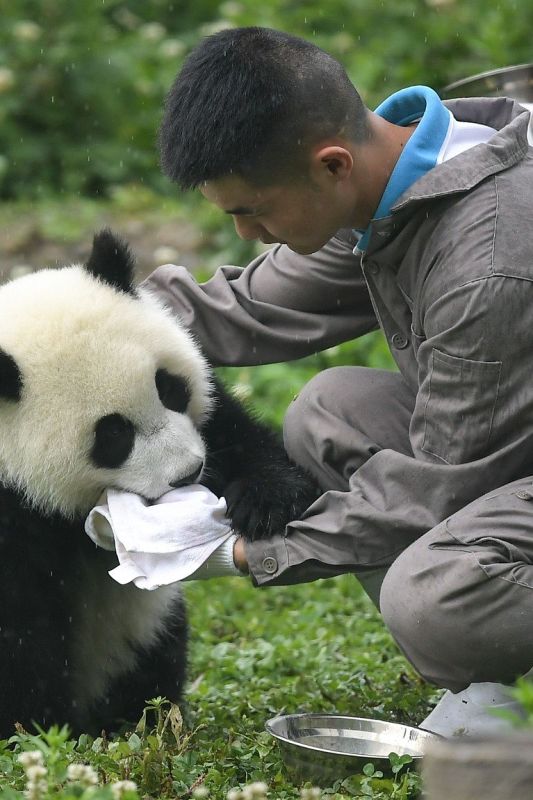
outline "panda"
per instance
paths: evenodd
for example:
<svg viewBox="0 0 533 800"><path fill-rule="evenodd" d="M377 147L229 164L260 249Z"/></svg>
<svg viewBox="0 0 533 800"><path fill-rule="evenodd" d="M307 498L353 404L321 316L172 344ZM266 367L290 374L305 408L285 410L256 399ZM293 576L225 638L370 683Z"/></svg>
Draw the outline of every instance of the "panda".
<svg viewBox="0 0 533 800"><path fill-rule="evenodd" d="M317 496L313 481L288 459L276 436L223 391L193 338L156 296L132 284L134 264L128 246L107 228L96 235L87 264L38 271L0 286L0 738L11 735L15 721L27 728L67 723L73 733L113 730L120 721L138 719L147 698L161 695L179 701L186 676L187 630L185 607L179 583L148 592L115 583L107 573L117 563L114 554L96 547L84 533L84 520L104 489L110 486L154 499L177 486L200 482L225 499L233 529L251 539L278 534L289 520L299 517Z"/></svg>

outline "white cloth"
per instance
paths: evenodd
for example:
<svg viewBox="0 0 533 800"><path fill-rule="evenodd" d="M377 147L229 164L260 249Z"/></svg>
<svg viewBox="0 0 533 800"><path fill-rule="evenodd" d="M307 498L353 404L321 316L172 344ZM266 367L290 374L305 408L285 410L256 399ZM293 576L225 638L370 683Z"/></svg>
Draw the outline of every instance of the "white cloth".
<svg viewBox="0 0 533 800"><path fill-rule="evenodd" d="M85 531L98 546L117 553L119 565L108 573L118 583L125 584L133 581L138 588L150 590L191 577L217 549L228 550L222 546L230 537L234 538L226 513L226 504L224 498L217 498L206 486L190 485L170 491L150 505L145 499L133 493L110 489L99 499L104 501L90 511L85 523ZM240 574L234 566L226 564L226 571L217 574Z"/></svg>

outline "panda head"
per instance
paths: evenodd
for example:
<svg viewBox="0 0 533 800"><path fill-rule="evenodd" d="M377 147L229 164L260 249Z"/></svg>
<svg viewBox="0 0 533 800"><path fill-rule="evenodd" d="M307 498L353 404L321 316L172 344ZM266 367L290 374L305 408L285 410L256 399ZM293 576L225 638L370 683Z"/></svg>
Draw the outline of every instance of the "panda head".
<svg viewBox="0 0 533 800"><path fill-rule="evenodd" d="M28 501L45 513L59 512L67 518L89 510L105 487L114 487L154 499L177 485L194 481L201 471L205 453L199 428L211 409L211 387L208 367L193 339L152 294L131 289L132 260L127 247L108 230L97 235L87 265L42 270L0 286L0 482L23 493Z"/></svg>

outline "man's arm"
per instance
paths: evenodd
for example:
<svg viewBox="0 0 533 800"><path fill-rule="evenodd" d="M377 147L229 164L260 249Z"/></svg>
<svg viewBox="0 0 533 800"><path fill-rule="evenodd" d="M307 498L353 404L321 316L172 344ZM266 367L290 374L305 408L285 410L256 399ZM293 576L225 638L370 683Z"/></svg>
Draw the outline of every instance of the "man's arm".
<svg viewBox="0 0 533 800"><path fill-rule="evenodd" d="M211 279L199 285L186 268L168 265L159 268L143 283L143 287L155 292L179 317L198 339L212 365L254 365L296 359L359 336L378 327L357 255L352 254L356 239L350 231L341 231L326 246L316 253L306 256L296 254L284 245L277 246L257 258L245 268L228 266L220 268Z"/></svg>
<svg viewBox="0 0 533 800"><path fill-rule="evenodd" d="M319 498L300 519L288 524L286 535L244 545L244 555L254 582L261 585L296 583L390 564L405 547L474 499L517 478L533 474L533 386L526 363L533 348L533 329L530 311L533 304L533 282L495 275L436 296L426 315L426 338L419 350L420 386L411 425L412 456L390 450L378 451L351 476L348 491L328 491Z"/></svg>

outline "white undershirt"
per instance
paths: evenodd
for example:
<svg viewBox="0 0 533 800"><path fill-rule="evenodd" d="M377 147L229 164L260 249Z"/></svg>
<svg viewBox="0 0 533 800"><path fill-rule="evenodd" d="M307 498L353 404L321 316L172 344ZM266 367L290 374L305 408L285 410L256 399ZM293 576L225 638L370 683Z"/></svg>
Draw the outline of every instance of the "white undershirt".
<svg viewBox="0 0 533 800"><path fill-rule="evenodd" d="M497 131L493 128L485 125L471 122L461 122L456 120L450 112L450 122L447 133L439 153L437 157L436 164L442 163L456 156L478 144L487 142Z"/></svg>

